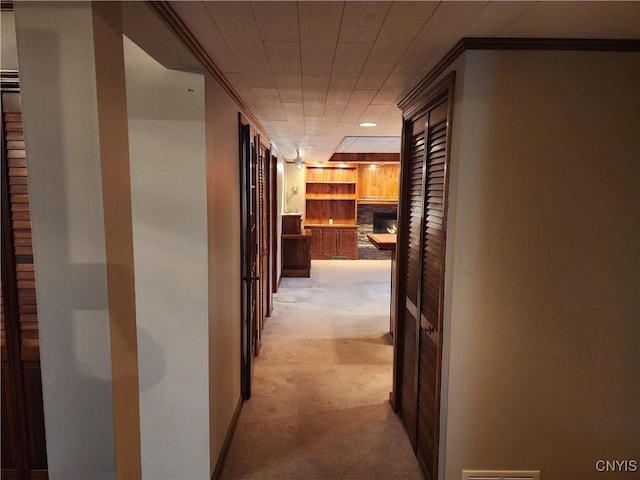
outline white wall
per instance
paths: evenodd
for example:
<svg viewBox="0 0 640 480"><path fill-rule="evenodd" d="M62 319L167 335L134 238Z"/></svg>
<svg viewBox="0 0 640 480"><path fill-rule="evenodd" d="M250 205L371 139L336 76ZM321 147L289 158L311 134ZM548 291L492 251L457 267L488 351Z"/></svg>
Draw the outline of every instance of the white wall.
<svg viewBox="0 0 640 480"><path fill-rule="evenodd" d="M28 164L38 312L49 479L111 479L115 477L115 463L110 341L104 224L91 5L77 2L67 4L63 9L45 3L15 2L15 13Z"/></svg>
<svg viewBox="0 0 640 480"><path fill-rule="evenodd" d="M143 479L205 479L210 477L209 436L208 294L208 265L204 105L204 75L167 70L125 37L125 58L129 128L138 339L142 468Z"/></svg>
<svg viewBox="0 0 640 480"><path fill-rule="evenodd" d="M240 259L240 180L238 107L213 77L206 75L206 131L209 238L209 335L210 349L209 353L210 383L210 423L212 471L218 459L234 413L240 401L240 290L241 282Z"/></svg>
<svg viewBox="0 0 640 480"><path fill-rule="evenodd" d="M596 460L636 459L640 442L640 383L638 379L640 327L639 289L640 285L640 54L634 53L556 52L471 52L465 53L464 82L458 85L452 154L447 260L447 314L448 384L446 412L446 479L460 479L462 469L538 469L548 479L631 478L629 473L597 473Z"/></svg>

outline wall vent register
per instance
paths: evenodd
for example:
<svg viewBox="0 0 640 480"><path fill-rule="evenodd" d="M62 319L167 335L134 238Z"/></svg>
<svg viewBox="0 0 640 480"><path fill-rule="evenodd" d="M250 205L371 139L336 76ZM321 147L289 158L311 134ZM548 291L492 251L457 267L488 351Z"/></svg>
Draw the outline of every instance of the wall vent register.
<svg viewBox="0 0 640 480"><path fill-rule="evenodd" d="M462 476L462 480L540 480L540 471L495 471L463 470Z"/></svg>

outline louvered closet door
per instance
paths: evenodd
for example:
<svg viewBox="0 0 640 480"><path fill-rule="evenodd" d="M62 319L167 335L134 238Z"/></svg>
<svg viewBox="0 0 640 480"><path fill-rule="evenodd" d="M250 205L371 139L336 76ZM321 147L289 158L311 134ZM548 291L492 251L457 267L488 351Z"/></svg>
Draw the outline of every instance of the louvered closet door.
<svg viewBox="0 0 640 480"><path fill-rule="evenodd" d="M445 187L447 156L447 102L439 105L428 113L427 128L426 155L425 161L426 170L424 219L422 237L422 265L420 295L420 356L418 364L418 420L416 454L426 472L436 472L438 452L441 351L441 341L444 277L444 247Z"/></svg>
<svg viewBox="0 0 640 480"><path fill-rule="evenodd" d="M398 376L401 381L399 411L411 440L415 444L416 419L415 390L415 367L417 359L417 317L418 289L420 277L420 241L422 226L423 198L423 177L425 146L424 128L420 128L426 121L426 115L414 122L409 128L415 127L408 140L407 164L402 166L407 170L404 175L406 204L405 209L406 221L404 227L405 248L398 249L399 261L403 268L404 274L400 291L405 293L400 301L404 308L399 318L398 335L402 353L398 363L401 369Z"/></svg>
<svg viewBox="0 0 640 480"><path fill-rule="evenodd" d="M427 480L437 478L438 464L441 360L444 288L444 273L448 148L451 125L450 118L453 84L453 74L423 97L422 102L406 108L403 138L401 206L400 230L398 235L397 252L399 275L395 378L395 402Z"/></svg>

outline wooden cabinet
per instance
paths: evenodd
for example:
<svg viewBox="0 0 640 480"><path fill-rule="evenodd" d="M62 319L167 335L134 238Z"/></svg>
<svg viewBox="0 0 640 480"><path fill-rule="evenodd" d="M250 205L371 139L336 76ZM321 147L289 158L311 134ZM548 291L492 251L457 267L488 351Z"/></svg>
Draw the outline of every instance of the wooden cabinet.
<svg viewBox="0 0 640 480"><path fill-rule="evenodd" d="M323 228L310 228L309 230L311 233L311 253L312 259L321 258L322 252L323 251L322 244L322 240Z"/></svg>
<svg viewBox="0 0 640 480"><path fill-rule="evenodd" d="M311 259L332 259L336 258L357 259L358 254L357 243L357 227L353 226L321 226L317 225L310 228L311 236Z"/></svg>
<svg viewBox="0 0 640 480"><path fill-rule="evenodd" d="M357 228L343 228L338 230L339 234L338 243L338 250L340 254L350 259L357 259L358 251L358 245Z"/></svg>
<svg viewBox="0 0 640 480"><path fill-rule="evenodd" d="M302 229L301 227L302 223L302 213L283 213L282 216L282 234L302 234Z"/></svg>
<svg viewBox="0 0 640 480"><path fill-rule="evenodd" d="M309 277L311 264L311 248L312 236L308 234L282 234L282 277Z"/></svg>

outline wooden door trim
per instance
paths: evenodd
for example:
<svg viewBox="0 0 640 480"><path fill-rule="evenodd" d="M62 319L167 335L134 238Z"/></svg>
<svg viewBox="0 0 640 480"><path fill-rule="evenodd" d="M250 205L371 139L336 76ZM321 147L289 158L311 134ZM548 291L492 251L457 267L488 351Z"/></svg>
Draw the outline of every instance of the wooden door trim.
<svg viewBox="0 0 640 480"><path fill-rule="evenodd" d="M270 196L271 198L271 219L272 239L271 243L272 257L272 293L276 293L278 289L279 284L277 271L277 267L279 263L278 252L278 209L277 194L278 190L277 185L277 157L271 154L270 160L271 180Z"/></svg>

